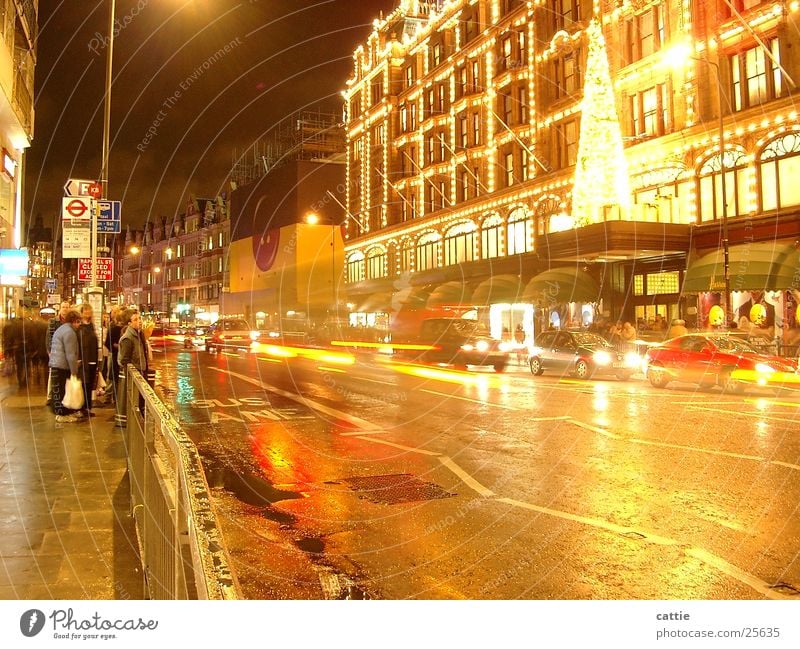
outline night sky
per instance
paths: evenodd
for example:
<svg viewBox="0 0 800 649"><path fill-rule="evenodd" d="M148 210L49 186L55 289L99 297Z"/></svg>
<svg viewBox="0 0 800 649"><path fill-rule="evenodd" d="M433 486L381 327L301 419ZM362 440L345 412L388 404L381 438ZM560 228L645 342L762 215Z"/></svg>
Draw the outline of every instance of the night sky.
<svg viewBox="0 0 800 649"><path fill-rule="evenodd" d="M283 117L301 108L323 105L331 112L341 113L341 92L352 69L352 50L369 33L373 19L395 7L396 0L117 0L111 135L110 198L123 201L123 226L140 227L149 219L181 213L190 194L207 197L230 190L227 180L235 149L242 150L269 132ZM25 210L31 219L41 213L46 223L59 213L64 183L68 177L96 178L100 176L106 52L103 41L107 32L108 0L40 0L35 136L27 155ZM214 53L227 46L228 52L218 58Z"/></svg>

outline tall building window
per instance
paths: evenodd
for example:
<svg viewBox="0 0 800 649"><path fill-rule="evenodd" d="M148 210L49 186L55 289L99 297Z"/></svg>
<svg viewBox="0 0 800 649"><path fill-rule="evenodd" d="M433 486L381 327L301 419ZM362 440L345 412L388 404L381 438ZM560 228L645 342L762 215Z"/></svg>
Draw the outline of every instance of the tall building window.
<svg viewBox="0 0 800 649"><path fill-rule="evenodd" d="M633 63L660 50L666 42L665 21L665 11L662 5L658 4L648 8L643 12L627 20L625 34L627 64Z"/></svg>
<svg viewBox="0 0 800 649"><path fill-rule="evenodd" d="M768 143L759 156L760 197L762 210L767 211L800 205L800 185L797 181L800 176L800 132L792 132L783 135Z"/></svg>
<svg viewBox="0 0 800 649"><path fill-rule="evenodd" d="M763 104L784 94L783 80L781 70L759 45L731 57L731 74L733 85L733 92L734 110L738 111ZM766 43L776 62L780 63L780 49L778 39L772 39Z"/></svg>
<svg viewBox="0 0 800 649"><path fill-rule="evenodd" d="M414 82L414 68L413 64L409 64L411 65L406 66L404 71L405 85L406 88L410 88Z"/></svg>
<svg viewBox="0 0 800 649"><path fill-rule="evenodd" d="M463 65L456 70L456 96L460 98L468 93L468 73L466 65Z"/></svg>
<svg viewBox="0 0 800 649"><path fill-rule="evenodd" d="M466 114L461 114L458 119L458 138L459 146L464 149L468 148L468 140L469 130L468 119Z"/></svg>
<svg viewBox="0 0 800 649"><path fill-rule="evenodd" d="M364 253L356 252L350 255L347 260L347 279L348 283L356 283L361 281L364 279L365 269L365 258Z"/></svg>
<svg viewBox="0 0 800 649"><path fill-rule="evenodd" d="M500 70L507 70L513 68L513 44L511 36L507 35L500 40L500 57L498 62Z"/></svg>
<svg viewBox="0 0 800 649"><path fill-rule="evenodd" d="M399 255L400 272L409 272L413 271L413 245L409 240L405 240L400 244Z"/></svg>
<svg viewBox="0 0 800 649"><path fill-rule="evenodd" d="M469 198L470 176L469 171L465 170L460 173L460 199L463 201L467 201Z"/></svg>
<svg viewBox="0 0 800 649"><path fill-rule="evenodd" d="M409 128L409 114L408 105L405 103L403 103L400 108L399 114L400 116L400 132L404 133L408 132Z"/></svg>
<svg viewBox="0 0 800 649"><path fill-rule="evenodd" d="M529 180L529 174L530 156L529 151L527 147L522 147L521 156L522 159L521 164L521 180L524 182Z"/></svg>
<svg viewBox="0 0 800 649"><path fill-rule="evenodd" d="M725 188L727 211L727 216L731 217L748 213L748 172L745 152L738 150L727 150L725 154ZM698 214L700 221L711 221L721 218L723 212L722 203L722 177L719 153L706 161L699 171L698 178L699 190L697 194L698 204Z"/></svg>
<svg viewBox="0 0 800 649"><path fill-rule="evenodd" d="M375 248L367 252L366 259L366 279L378 279L386 276L386 252L379 248Z"/></svg>
<svg viewBox="0 0 800 649"><path fill-rule="evenodd" d="M635 94L630 99L631 135L638 137L658 136L664 134L668 131L670 120L670 97L665 84L660 84Z"/></svg>
<svg viewBox="0 0 800 649"><path fill-rule="evenodd" d="M503 226L502 219L495 215L484 219L481 231L481 258L486 259L499 257L501 253L501 242Z"/></svg>
<svg viewBox="0 0 800 649"><path fill-rule="evenodd" d="M517 208L511 212L508 219L507 230L507 254L510 255L520 254L528 252L532 249L530 242L531 227L530 220L525 210L521 208Z"/></svg>
<svg viewBox="0 0 800 649"><path fill-rule="evenodd" d="M481 117L480 112L474 112L472 115L472 146L477 146L481 144Z"/></svg>
<svg viewBox="0 0 800 649"><path fill-rule="evenodd" d="M470 92L473 93L478 92L482 90L480 75L480 63L478 59L476 59L471 61L471 81Z"/></svg>
<svg viewBox="0 0 800 649"><path fill-rule="evenodd" d="M581 20L580 9L580 0L551 0L552 14L554 25L554 30L557 31L570 27L575 22Z"/></svg>
<svg viewBox="0 0 800 649"><path fill-rule="evenodd" d="M410 105L410 130L415 130L417 126L417 103L415 102Z"/></svg>
<svg viewBox="0 0 800 649"><path fill-rule="evenodd" d="M505 88L498 93L499 113L503 121L507 125L513 125L513 100L511 92L511 88Z"/></svg>
<svg viewBox="0 0 800 649"><path fill-rule="evenodd" d="M517 123L523 124L527 124L529 120L528 93L527 87L523 86L518 86L516 89L516 96L519 109L518 110L519 119Z"/></svg>
<svg viewBox="0 0 800 649"><path fill-rule="evenodd" d="M511 187L514 183L515 179L514 170L514 152L507 152L504 157L504 167L506 187Z"/></svg>
<svg viewBox="0 0 800 649"><path fill-rule="evenodd" d="M427 235L424 235L418 240L416 248L416 256L417 270L422 271L436 268L440 265L438 259L440 244L439 234L431 233Z"/></svg>
<svg viewBox="0 0 800 649"><path fill-rule="evenodd" d="M577 118L560 122L553 125L554 133L554 149L552 158L555 162L557 168L565 168L573 165L576 163L578 147L579 133L579 122Z"/></svg>
<svg viewBox="0 0 800 649"><path fill-rule="evenodd" d="M474 261L475 257L475 234L476 226L472 223L465 223L454 227L447 231L444 240L444 265L450 265Z"/></svg>
<svg viewBox="0 0 800 649"><path fill-rule="evenodd" d="M442 60L442 47L441 43L435 43L431 49L431 68L435 67L441 64Z"/></svg>
<svg viewBox="0 0 800 649"><path fill-rule="evenodd" d="M553 63L554 67L555 91L555 98L559 99L571 96L579 90L581 85L578 52L574 51L561 57L556 58Z"/></svg>

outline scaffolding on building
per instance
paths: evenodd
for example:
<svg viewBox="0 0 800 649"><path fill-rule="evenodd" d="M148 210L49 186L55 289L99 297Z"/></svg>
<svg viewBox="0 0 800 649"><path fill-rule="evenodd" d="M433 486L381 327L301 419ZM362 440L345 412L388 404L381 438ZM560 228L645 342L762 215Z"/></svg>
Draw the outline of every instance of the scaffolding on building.
<svg viewBox="0 0 800 649"><path fill-rule="evenodd" d="M345 152L345 139L344 128L339 115L317 111L299 111L279 122L265 137L256 141L244 151L234 150L230 179L239 186L254 182L287 161L325 159Z"/></svg>

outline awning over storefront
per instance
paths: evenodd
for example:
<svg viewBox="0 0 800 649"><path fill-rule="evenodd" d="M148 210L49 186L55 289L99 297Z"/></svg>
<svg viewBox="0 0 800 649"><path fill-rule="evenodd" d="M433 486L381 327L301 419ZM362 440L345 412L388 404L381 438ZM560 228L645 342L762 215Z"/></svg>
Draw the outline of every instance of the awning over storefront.
<svg viewBox="0 0 800 649"><path fill-rule="evenodd" d="M436 308L444 306L470 304L471 296L472 292L470 287L459 281L450 281L435 287L427 299L427 308Z"/></svg>
<svg viewBox="0 0 800 649"><path fill-rule="evenodd" d="M738 245L729 247L729 283L731 291L784 290L797 287L800 282L800 252L792 245L771 243L767 242ZM683 293L723 292L725 287L723 250L718 250L703 256L690 263L685 274L683 289Z"/></svg>
<svg viewBox="0 0 800 649"><path fill-rule="evenodd" d="M505 303L514 303L521 302L523 292L520 278L515 275L496 275L480 283L472 294L471 303L477 306Z"/></svg>
<svg viewBox="0 0 800 649"><path fill-rule="evenodd" d="M523 293L524 301L536 304L564 304L573 302L594 303L600 300L600 289L597 283L589 274L574 267L564 267L551 269L535 276L527 285Z"/></svg>
<svg viewBox="0 0 800 649"><path fill-rule="evenodd" d="M388 292L379 292L370 295L363 300L355 310L358 313L387 313L391 311L392 298L392 294Z"/></svg>

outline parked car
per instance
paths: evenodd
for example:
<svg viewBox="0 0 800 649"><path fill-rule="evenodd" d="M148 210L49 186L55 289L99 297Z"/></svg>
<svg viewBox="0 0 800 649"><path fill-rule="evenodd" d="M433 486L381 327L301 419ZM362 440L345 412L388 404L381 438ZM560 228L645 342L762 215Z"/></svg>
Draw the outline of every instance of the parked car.
<svg viewBox="0 0 800 649"><path fill-rule="evenodd" d="M787 382L797 383L797 361L760 353L749 343L738 336L721 333L698 333L677 337L649 350L645 356L645 371L650 382L657 388L662 388L672 381L681 381L698 384L702 389L709 389L717 385L727 392L740 392L746 384L761 385L780 385Z"/></svg>
<svg viewBox="0 0 800 649"><path fill-rule="evenodd" d="M183 348L183 336L180 330L178 329L161 326L156 326L152 331L148 339L148 343L154 352L163 352L179 350Z"/></svg>
<svg viewBox="0 0 800 649"><path fill-rule="evenodd" d="M622 380L627 380L641 368L641 357L635 352L620 352L601 336L595 333L579 331L553 330L540 333L536 338L533 346L529 352L529 365L532 375L542 375L546 370L561 374L570 373L581 379L587 379L598 374L613 375Z"/></svg>
<svg viewBox="0 0 800 649"><path fill-rule="evenodd" d="M220 318L217 322L210 326L204 337L205 350L209 352L221 349L245 349L250 347L252 343L259 339L259 332L252 329L243 318Z"/></svg>
<svg viewBox="0 0 800 649"><path fill-rule="evenodd" d="M789 382L797 383L797 361L760 353L748 342L737 336L724 333L698 333L680 336L648 350L645 356L645 369L647 377L653 386L662 388L674 380L698 384L702 389L710 389L716 385L729 392L740 392L746 384L779 385Z"/></svg>
<svg viewBox="0 0 800 649"><path fill-rule="evenodd" d="M420 329L419 340L422 344L431 345L432 349L425 351L422 358L426 361L452 364L458 367L491 365L498 373L504 371L508 362L510 346L491 338L486 327L473 320L458 318L431 318L423 321Z"/></svg>

